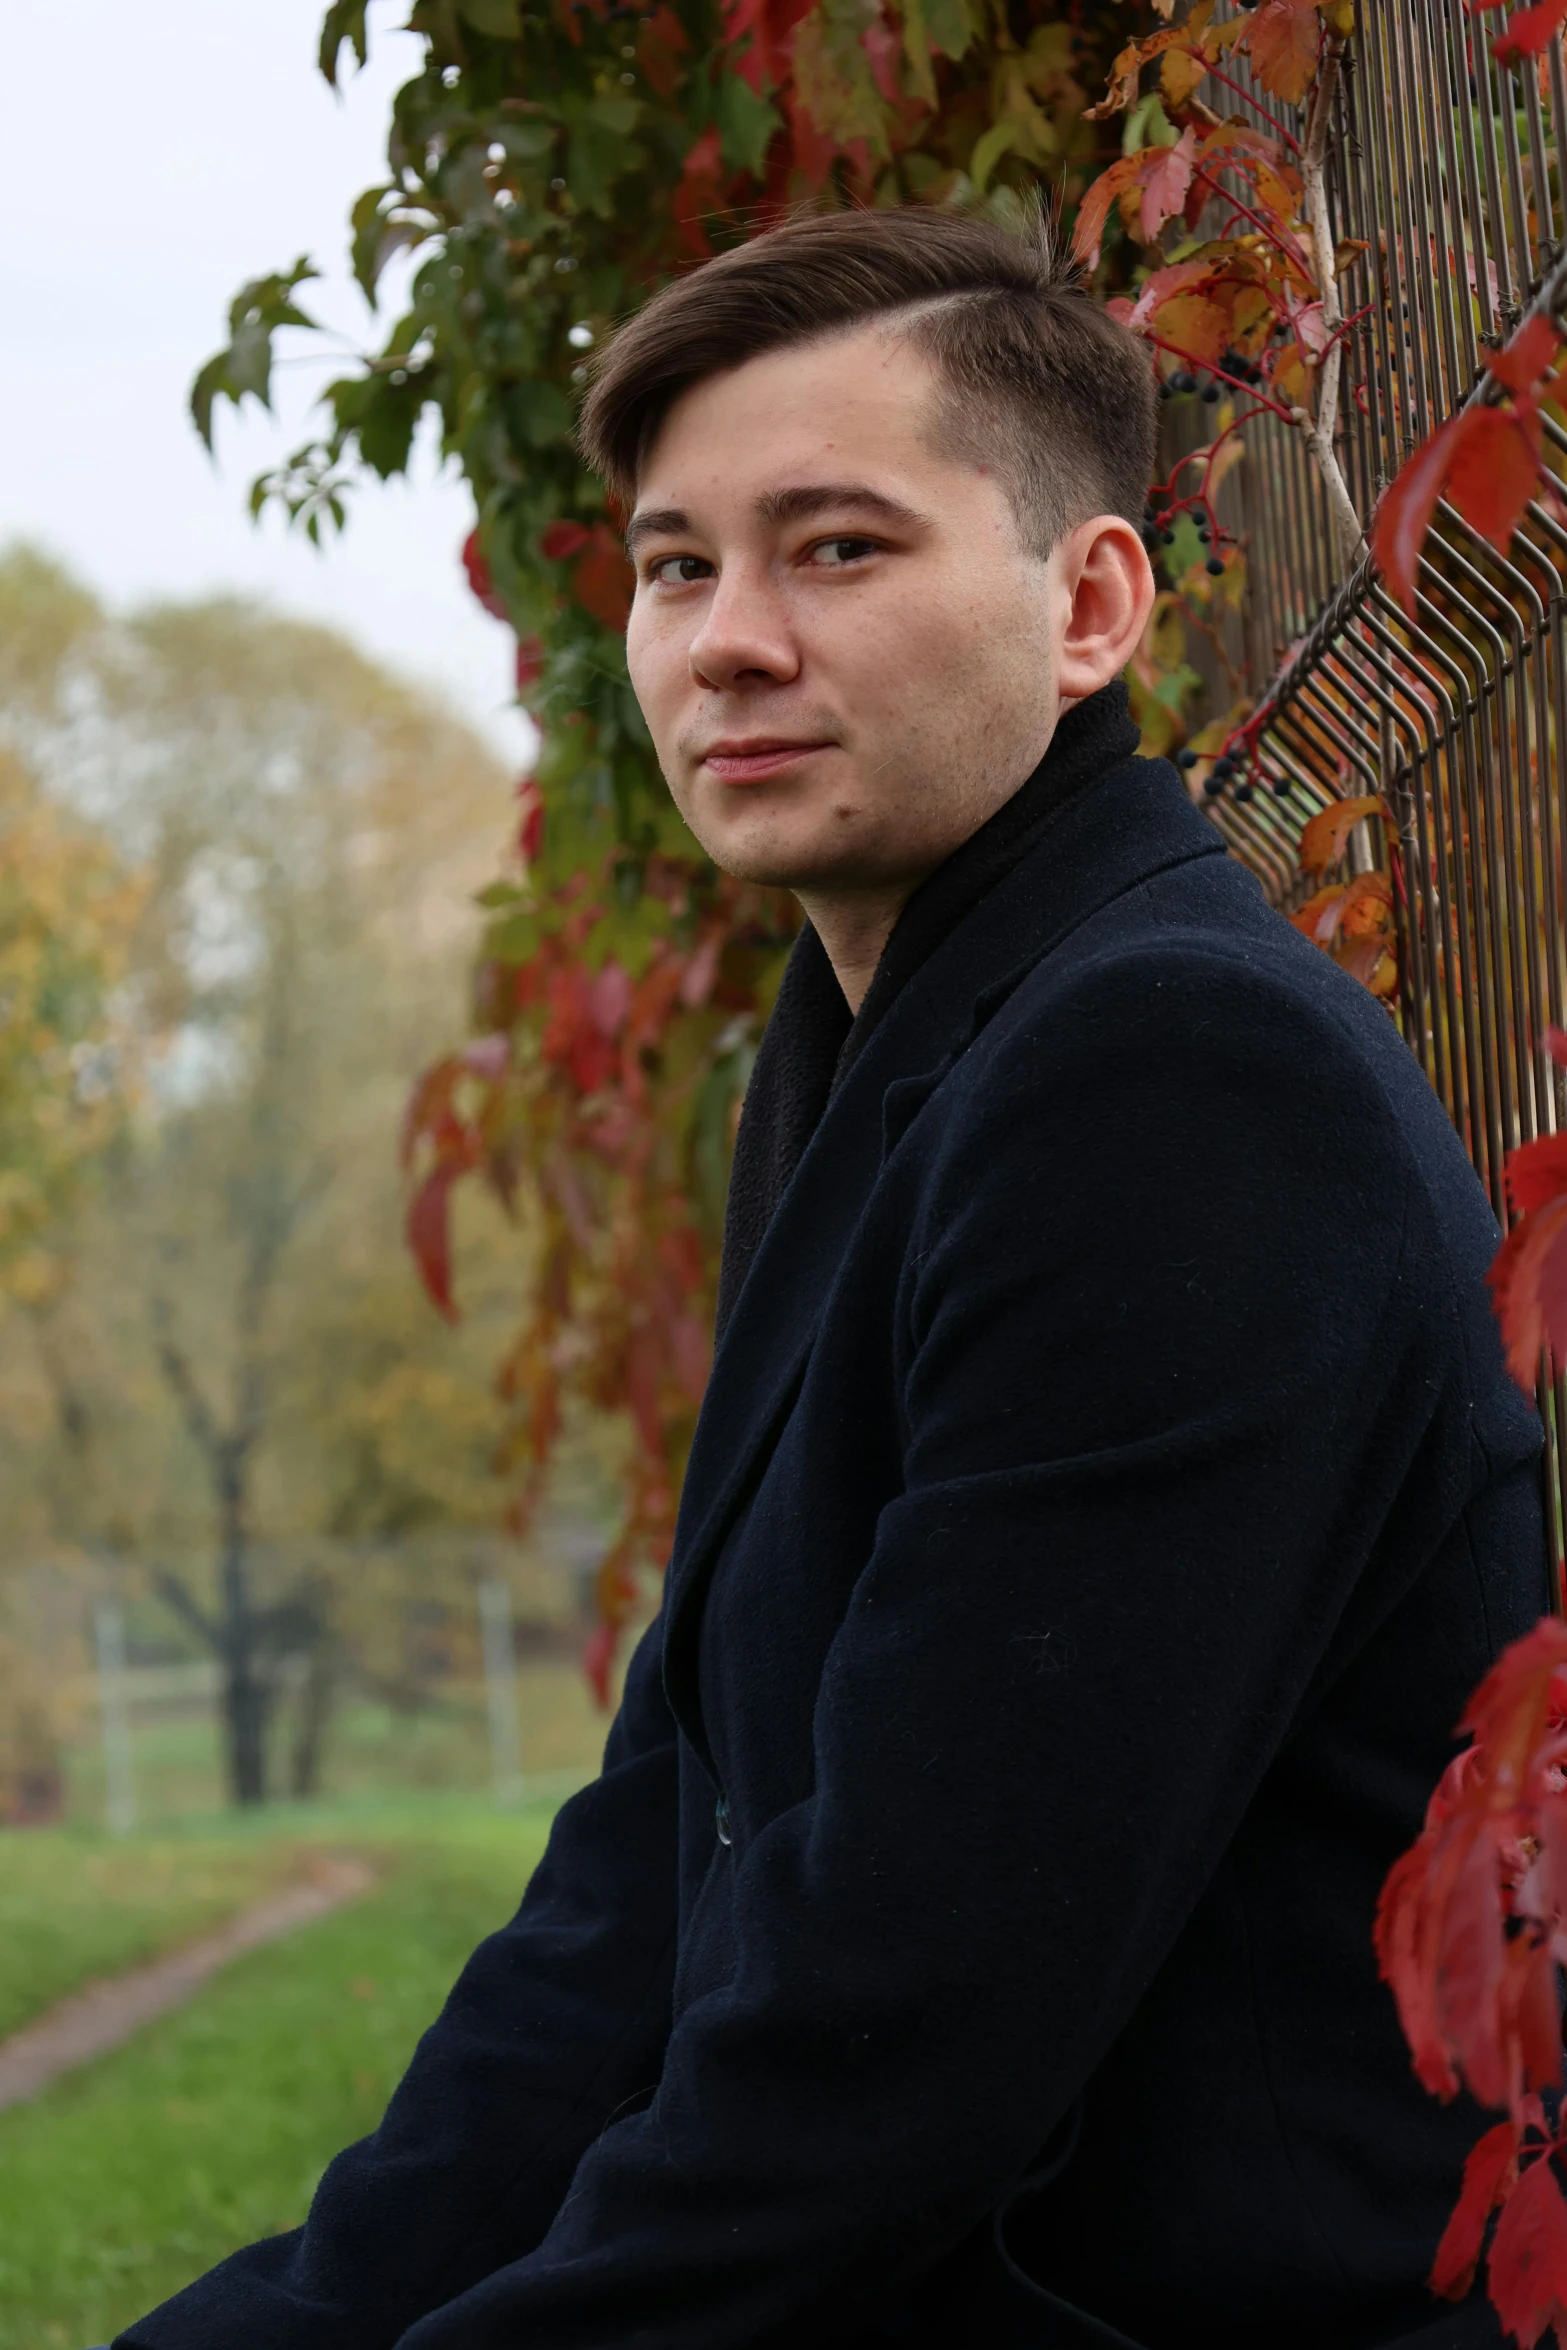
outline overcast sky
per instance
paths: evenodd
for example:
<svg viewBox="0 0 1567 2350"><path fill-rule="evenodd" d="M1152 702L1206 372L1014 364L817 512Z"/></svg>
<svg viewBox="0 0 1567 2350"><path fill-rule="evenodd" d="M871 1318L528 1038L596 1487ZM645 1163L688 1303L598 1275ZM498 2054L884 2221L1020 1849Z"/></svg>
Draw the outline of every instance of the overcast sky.
<svg viewBox="0 0 1567 2350"><path fill-rule="evenodd" d="M241 282L310 252L327 276L305 305L359 348L374 330L346 268L346 211L359 189L382 177L390 95L418 61L420 43L391 29L403 10L373 7L371 65L335 98L314 66L321 0L3 0L0 132L10 198L0 274L0 541L22 535L53 551L113 603L231 588L261 594L283 610L331 620L374 655L437 684L511 754L526 754L526 721L508 708L510 635L470 598L456 558L470 518L464 487L425 451L410 483L368 484L356 497L348 531L318 555L274 514L255 526L245 510L249 480L305 437L312 394L333 370L319 362L283 366L275 380L275 411L220 409L215 467L188 420L189 378L225 337L226 305Z"/></svg>

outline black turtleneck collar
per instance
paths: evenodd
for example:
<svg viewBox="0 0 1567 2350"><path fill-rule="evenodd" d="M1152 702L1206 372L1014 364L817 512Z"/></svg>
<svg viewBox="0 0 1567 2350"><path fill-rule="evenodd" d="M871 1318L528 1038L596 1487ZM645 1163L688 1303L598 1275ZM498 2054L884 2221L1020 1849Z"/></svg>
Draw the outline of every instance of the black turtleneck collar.
<svg viewBox="0 0 1567 2350"><path fill-rule="evenodd" d="M768 1224L830 1098L901 988L959 921L1031 850L1040 836L1071 802L1137 751L1139 739L1124 681L1119 678L1065 713L1042 760L1019 790L913 892L891 931L858 1013L853 1016L821 942L808 923L796 942L753 1068L740 1122L727 1204L717 1315L720 1335Z"/></svg>

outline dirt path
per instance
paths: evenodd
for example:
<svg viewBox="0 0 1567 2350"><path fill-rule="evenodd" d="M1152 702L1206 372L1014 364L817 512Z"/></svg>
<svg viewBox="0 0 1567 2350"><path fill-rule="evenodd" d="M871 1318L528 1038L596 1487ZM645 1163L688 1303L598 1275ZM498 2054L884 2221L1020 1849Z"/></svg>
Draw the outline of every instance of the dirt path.
<svg viewBox="0 0 1567 2350"><path fill-rule="evenodd" d="M240 1954L277 1939L324 1916L368 1891L375 1874L365 1860L352 1856L322 1856L313 1862L311 1878L262 1900L219 1929L158 1960L86 1988L0 2043L0 2109L35 2097L61 2075L113 2050L147 2023L187 2001L214 1973Z"/></svg>

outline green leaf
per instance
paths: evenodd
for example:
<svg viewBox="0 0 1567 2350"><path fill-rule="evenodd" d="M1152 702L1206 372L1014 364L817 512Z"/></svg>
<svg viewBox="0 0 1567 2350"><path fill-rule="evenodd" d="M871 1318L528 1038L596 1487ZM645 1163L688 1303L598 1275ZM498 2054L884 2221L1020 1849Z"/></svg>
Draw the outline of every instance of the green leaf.
<svg viewBox="0 0 1567 2350"><path fill-rule="evenodd" d="M993 125L976 141L970 164L970 176L976 193L982 193L993 169L1003 157L1015 149L1020 125L1014 117Z"/></svg>
<svg viewBox="0 0 1567 2350"><path fill-rule="evenodd" d="M337 86L339 53L344 40L351 41L358 64L363 68L367 59L367 0L332 0L323 22L318 54L319 69L333 87Z"/></svg>
<svg viewBox="0 0 1567 2350"><path fill-rule="evenodd" d="M228 354L226 350L215 355L201 368L193 382L190 395L190 407L199 435L210 452L213 446L212 412L215 399L220 393L233 397L227 374Z"/></svg>
<svg viewBox="0 0 1567 2350"><path fill-rule="evenodd" d="M614 189L616 181L641 158L637 150L612 128L584 115L573 130L569 144L565 177L574 200L583 208L609 221L614 214Z"/></svg>
<svg viewBox="0 0 1567 2350"><path fill-rule="evenodd" d="M591 118L620 137L629 134L639 123L643 110L641 102L633 96L610 92L602 92L595 95L588 110Z"/></svg>
<svg viewBox="0 0 1567 2350"><path fill-rule="evenodd" d="M363 460L383 479L405 470L414 431L425 395L411 379L395 384L387 374L377 372L357 378L344 378L328 387L327 395L341 428L356 435Z"/></svg>
<svg viewBox="0 0 1567 2350"><path fill-rule="evenodd" d="M559 134L556 125L546 120L538 119L519 121L508 119L491 126L493 138L503 147L509 160L526 163L538 162L552 154Z"/></svg>
<svg viewBox="0 0 1567 2350"><path fill-rule="evenodd" d="M226 391L236 403L245 392L253 393L265 406L270 402L271 330L261 319L244 322L235 334L228 355Z"/></svg>
<svg viewBox="0 0 1567 2350"><path fill-rule="evenodd" d="M966 52L974 39L974 29L965 0L925 0L925 20L930 46L952 60L960 59Z"/></svg>
<svg viewBox="0 0 1567 2350"><path fill-rule="evenodd" d="M496 38L515 39L521 35L520 0L459 0L459 13L463 20L480 32Z"/></svg>
<svg viewBox="0 0 1567 2350"><path fill-rule="evenodd" d="M504 411L509 432L531 449L542 450L569 438L574 420L571 404L563 392L553 383L546 379L523 382L508 388L504 396Z"/></svg>
<svg viewBox="0 0 1567 2350"><path fill-rule="evenodd" d="M937 92L931 58L931 37L927 29L922 0L904 0L902 12L904 55L916 96L933 108L937 103Z"/></svg>
<svg viewBox="0 0 1567 2350"><path fill-rule="evenodd" d="M740 75L731 72L721 78L718 91L717 116L722 154L727 162L759 178L764 174L767 151L775 133L784 126L780 111L766 99L757 95Z"/></svg>

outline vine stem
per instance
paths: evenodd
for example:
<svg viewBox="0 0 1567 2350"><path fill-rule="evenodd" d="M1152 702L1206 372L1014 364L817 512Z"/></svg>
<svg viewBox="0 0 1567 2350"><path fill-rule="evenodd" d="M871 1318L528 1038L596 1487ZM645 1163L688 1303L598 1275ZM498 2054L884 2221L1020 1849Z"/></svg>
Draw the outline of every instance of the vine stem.
<svg viewBox="0 0 1567 2350"><path fill-rule="evenodd" d="M1342 573L1347 572L1365 551L1364 534L1334 447L1344 351L1343 318L1338 288L1334 237L1326 183L1327 144L1345 37L1325 31L1300 168L1314 268L1320 290L1326 342L1319 376L1316 416L1300 405L1292 407L1291 416L1310 448L1327 493Z"/></svg>

